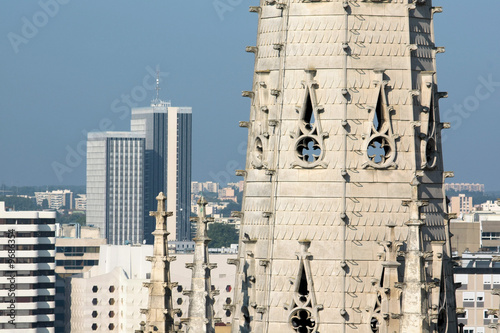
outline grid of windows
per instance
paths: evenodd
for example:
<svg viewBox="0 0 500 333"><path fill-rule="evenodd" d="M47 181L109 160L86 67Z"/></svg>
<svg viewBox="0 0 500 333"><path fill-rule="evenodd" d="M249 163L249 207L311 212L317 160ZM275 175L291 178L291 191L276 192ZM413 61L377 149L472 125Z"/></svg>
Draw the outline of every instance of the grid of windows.
<svg viewBox="0 0 500 333"><path fill-rule="evenodd" d="M80 270L84 268L86 266L94 266L98 265L99 260L56 260L56 266L62 266L66 269L71 270Z"/></svg>
<svg viewBox="0 0 500 333"><path fill-rule="evenodd" d="M500 232L483 232L481 235L481 239L484 240L500 240Z"/></svg>
<svg viewBox="0 0 500 333"><path fill-rule="evenodd" d="M56 245L52 244L17 244L16 243L15 248L17 251L26 250L30 251L35 250L54 250ZM3 244L5 245L0 245L0 249L4 250L8 250L14 248L7 244Z"/></svg>
<svg viewBox="0 0 500 333"><path fill-rule="evenodd" d="M138 243L143 241L143 228L142 191L144 172L142 160L142 152L144 148L144 139L132 138L134 139L119 139L111 139L108 143L108 150L110 156L108 166L108 183L107 187L108 191L107 214L107 232L109 242L113 244L124 244L128 241L132 243Z"/></svg>
<svg viewBox="0 0 500 333"><path fill-rule="evenodd" d="M1 224L14 225L48 225L55 224L55 219L0 219L0 226Z"/></svg>
<svg viewBox="0 0 500 333"><path fill-rule="evenodd" d="M15 272L16 276L20 276L18 277L25 276L51 276L55 275L55 271L53 270L48 270L28 271L22 270L14 271L10 271L6 270L4 271L0 271L0 276L5 276L10 277L12 274L12 272Z"/></svg>
<svg viewBox="0 0 500 333"><path fill-rule="evenodd" d="M58 253L62 253L66 256L82 256L86 253L99 253L99 247L95 246L90 246L88 247L58 247L56 252Z"/></svg>

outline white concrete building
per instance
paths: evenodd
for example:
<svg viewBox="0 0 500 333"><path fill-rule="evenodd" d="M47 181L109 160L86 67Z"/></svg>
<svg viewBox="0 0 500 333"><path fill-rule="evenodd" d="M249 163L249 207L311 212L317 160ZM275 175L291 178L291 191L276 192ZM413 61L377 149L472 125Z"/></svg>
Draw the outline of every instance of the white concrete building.
<svg viewBox="0 0 500 333"><path fill-rule="evenodd" d="M147 306L147 294L143 289L141 284L149 279L150 263L145 260L146 255L151 255L152 246L128 246L102 245L100 249L99 264L81 275L71 279L71 317L69 321L72 333L103 332L132 332L140 328L139 323L144 320L144 316L140 314L140 309Z"/></svg>
<svg viewBox="0 0 500 333"><path fill-rule="evenodd" d="M106 240L102 238L58 238L56 240L56 273L63 277L69 276L73 274L79 274L87 271L98 264L99 256L100 246L106 244Z"/></svg>
<svg viewBox="0 0 500 333"><path fill-rule="evenodd" d="M500 285L500 263L498 260L498 253L463 253L461 260L461 266L454 269L455 282L460 285L456 292L458 323L464 325L464 333L497 333L498 321L498 310L500 306L500 299L498 292ZM491 309L497 309L492 312L488 311Z"/></svg>
<svg viewBox="0 0 500 333"><path fill-rule="evenodd" d="M479 192L484 192L485 190L485 186L484 184L472 183L446 183L445 186L445 190L452 190L460 192L460 191Z"/></svg>
<svg viewBox="0 0 500 333"><path fill-rule="evenodd" d="M84 226L77 224L66 224L62 225L56 222L56 265L55 269L56 275L56 291L55 300L56 304L55 313L55 333L62 333L69 332L70 304L70 288L66 288L69 279L65 279L75 274L80 274L88 271L94 266L98 265L100 245L106 245L106 239L99 238L99 229L94 227Z"/></svg>
<svg viewBox="0 0 500 333"><path fill-rule="evenodd" d="M69 190L56 190L49 192L50 191L42 192L35 192L36 202L38 206L42 207L43 201L47 200L48 204L48 208L56 210L65 205L69 209L73 209L73 193Z"/></svg>
<svg viewBox="0 0 500 333"><path fill-rule="evenodd" d="M481 211L488 211L493 212L500 213L500 200L494 201L489 200L485 203L481 204Z"/></svg>
<svg viewBox="0 0 500 333"><path fill-rule="evenodd" d="M74 201L75 201L74 209L77 210L86 211L87 205L87 196L83 194L78 194Z"/></svg>
<svg viewBox="0 0 500 333"><path fill-rule="evenodd" d="M71 279L71 316L69 320L72 333L105 332L131 332L140 329L140 322L146 319L140 310L148 307L148 288L143 288L142 283L150 281L151 263L146 260L146 256L153 256L153 245L127 246L102 245L100 251L99 264L86 273ZM236 268L227 263L228 259L234 259L236 254L211 254L210 259L212 263L216 263L218 267L212 271L212 280L213 288L221 292L215 299L214 309L216 318L220 318L223 323L230 323L234 312L233 299L233 291ZM171 280L179 284L173 291L174 308L179 308L180 312L176 315L176 322L187 316L188 310L189 296L183 295L183 290L190 288L191 280L191 270L186 267L186 263L191 263L193 259L193 254L175 254L177 260L171 263Z"/></svg>
<svg viewBox="0 0 500 333"><path fill-rule="evenodd" d="M242 192L244 188L244 181L241 181L233 183L228 183L227 186L232 187L238 190L238 192Z"/></svg>
<svg viewBox="0 0 500 333"><path fill-rule="evenodd" d="M207 214L212 216L215 217L221 216L221 214L222 210L228 206L228 202L211 202L206 206ZM194 215L198 213L198 207L196 203L196 199L194 199L195 203L191 203L191 211Z"/></svg>
<svg viewBox="0 0 500 333"><path fill-rule="evenodd" d="M191 190L192 194L197 194L204 191L209 192L218 193L219 189L219 184L211 181L204 182L200 182L194 181L192 182L191 183Z"/></svg>
<svg viewBox="0 0 500 333"><path fill-rule="evenodd" d="M5 211L5 203L0 201L0 330L8 332L37 333L54 333L55 285L55 223L56 213L52 212L24 211L26 212Z"/></svg>

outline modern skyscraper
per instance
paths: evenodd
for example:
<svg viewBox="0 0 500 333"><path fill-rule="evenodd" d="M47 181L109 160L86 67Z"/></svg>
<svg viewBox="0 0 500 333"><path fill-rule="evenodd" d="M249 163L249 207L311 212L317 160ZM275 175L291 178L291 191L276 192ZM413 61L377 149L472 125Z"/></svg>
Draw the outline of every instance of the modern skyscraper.
<svg viewBox="0 0 500 333"><path fill-rule="evenodd" d="M250 120L239 124L249 130L246 169L237 173L246 176L241 223L235 314L232 330L236 332L344 332L402 333L457 332L448 214L443 187L444 179L452 174L443 171L441 130L450 126L440 122L438 102L446 93L440 93L437 86L435 56L444 50L435 45L433 17L441 8L432 6L432 0L407 1L397 0L271 1L261 0L260 5L249 9L259 15L257 45L246 49L256 55L253 89L242 94L251 98Z"/></svg>
<svg viewBox="0 0 500 333"><path fill-rule="evenodd" d="M28 212L6 211L4 202L0 202L0 249L1 253L0 264L0 283L2 287L0 307L0 331L30 333L41 332L54 333L55 285L56 280L55 271L55 212L38 212L34 211Z"/></svg>
<svg viewBox="0 0 500 333"><path fill-rule="evenodd" d="M101 132L88 134L87 157L87 224L99 227L102 238L107 238L109 244L121 245L129 242L134 244L143 242L144 236L144 167L145 139L143 134L130 132Z"/></svg>
<svg viewBox="0 0 500 333"><path fill-rule="evenodd" d="M155 221L146 214L150 211L154 211L156 206L156 197L158 193L163 192L167 193L167 209L173 212L176 225L169 225L169 231L172 238L182 241L191 239L190 223L191 167L192 127L192 109L188 107L172 107L170 102L161 102L158 98L152 102L150 107L132 108L131 131L145 135L146 144L145 160L144 203L144 210L145 218L144 233L147 244L153 244L153 237L151 233L155 230Z"/></svg>

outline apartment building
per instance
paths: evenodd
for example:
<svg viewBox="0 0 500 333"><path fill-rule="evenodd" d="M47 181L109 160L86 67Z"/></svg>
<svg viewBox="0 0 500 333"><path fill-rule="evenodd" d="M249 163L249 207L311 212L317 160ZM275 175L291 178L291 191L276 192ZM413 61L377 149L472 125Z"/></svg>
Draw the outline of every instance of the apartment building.
<svg viewBox="0 0 500 333"><path fill-rule="evenodd" d="M54 333L55 285L55 224L56 212L24 211L6 211L4 202L0 202L0 330L11 332L34 333Z"/></svg>

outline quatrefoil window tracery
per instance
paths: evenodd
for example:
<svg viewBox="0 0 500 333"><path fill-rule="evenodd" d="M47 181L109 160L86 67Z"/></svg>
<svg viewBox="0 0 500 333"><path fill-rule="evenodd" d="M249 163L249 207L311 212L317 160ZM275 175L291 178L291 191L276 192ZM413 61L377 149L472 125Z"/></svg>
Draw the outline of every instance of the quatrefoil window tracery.
<svg viewBox="0 0 500 333"><path fill-rule="evenodd" d="M313 332L316 325L316 323L311 313L308 309L303 308L299 308L294 310L291 316L291 323L294 330L298 333L309 333Z"/></svg>
<svg viewBox="0 0 500 333"><path fill-rule="evenodd" d="M376 137L370 141L367 151L369 159L375 164L379 165L383 165L389 160L391 160L392 149L388 139L386 136L380 136Z"/></svg>
<svg viewBox="0 0 500 333"><path fill-rule="evenodd" d="M297 142L297 152L300 159L305 162L309 163L313 163L319 160L322 152L319 144L315 138L306 136Z"/></svg>

